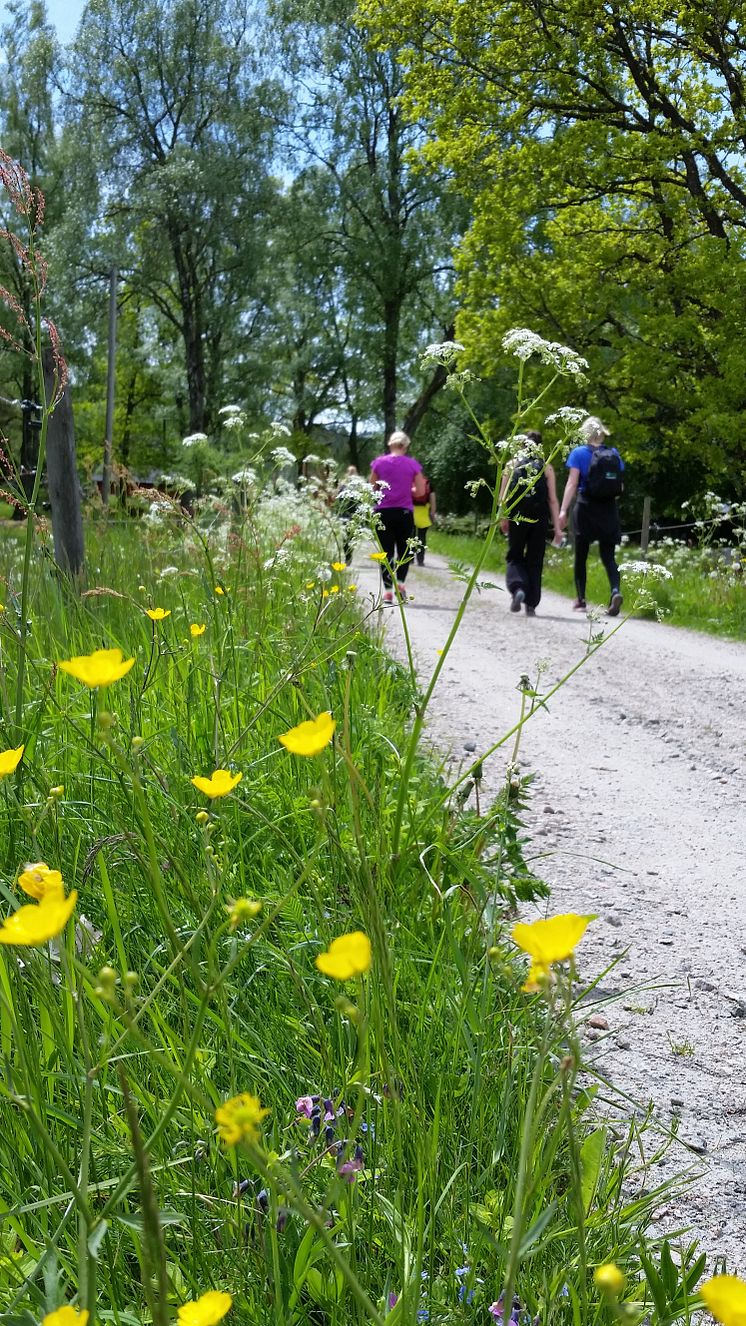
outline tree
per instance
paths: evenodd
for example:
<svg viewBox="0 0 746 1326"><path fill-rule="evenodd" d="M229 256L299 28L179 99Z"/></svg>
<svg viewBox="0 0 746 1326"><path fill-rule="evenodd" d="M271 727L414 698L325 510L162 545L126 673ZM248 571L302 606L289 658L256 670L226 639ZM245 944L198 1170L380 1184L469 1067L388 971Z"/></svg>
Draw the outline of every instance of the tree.
<svg viewBox="0 0 746 1326"><path fill-rule="evenodd" d="M401 399L422 394L417 354L429 340L442 340L454 317L452 248L459 235L462 209L449 196L443 171L423 170L414 157L421 130L403 117L399 101L404 86L396 52L374 52L364 31L355 25L350 0L330 0L312 8L301 0L285 0L274 8L281 22L285 68L295 96L285 128L285 143L295 170L305 179L326 180L326 202L319 220L320 252L306 251L306 257L333 271L333 304L344 378L340 378L342 400L353 419L367 416L375 406L381 412L386 436L396 427L404 412ZM414 431L442 381L437 374L408 418ZM362 355L367 372L353 392L349 368L351 358Z"/></svg>
<svg viewBox="0 0 746 1326"><path fill-rule="evenodd" d="M456 0L395 0L384 9L371 0L365 8L384 45L406 46L408 114L428 120L433 138L427 152L446 162L472 206L475 218L461 258L466 310L457 329L480 363L492 358L507 324L528 321L544 334L568 341L589 357L598 403L613 414L642 465L670 501L673 474L683 492L719 473L737 487L744 463L735 439L746 400L744 377L731 352L744 327L746 183L741 157L746 139L745 52L737 21L741 9L711 0L673 5L662 0L607 0L591 7L572 0L461 4Z"/></svg>
<svg viewBox="0 0 746 1326"><path fill-rule="evenodd" d="M93 0L86 9L72 54L66 83L68 112L81 148L93 162L98 190L96 204L106 226L92 214L86 266L102 275L113 260L124 274L128 295L151 306L178 333L183 345L190 432L207 430L220 403L225 362L255 316L257 274L274 187L268 172L272 138L269 109L276 110L277 87L260 77L252 46L248 0L157 0L143 6L138 0Z"/></svg>
<svg viewBox="0 0 746 1326"><path fill-rule="evenodd" d="M42 0L9 0L6 6L9 16L0 33L6 71L0 87L0 129L4 151L24 167L33 188L40 188L45 197L45 233L54 226L61 204L53 116L53 92L59 57L59 48ZM18 326L24 353L3 356L3 379L7 390L25 400L36 399L36 376L32 359L33 349L27 328L32 325L32 286L27 268L11 244L3 244L0 253L0 282L18 302L25 318ZM36 464L36 434L25 432L19 459L24 470L29 470ZM6 232L13 227L8 215L2 218L2 227ZM20 432L20 416L15 414L12 421Z"/></svg>

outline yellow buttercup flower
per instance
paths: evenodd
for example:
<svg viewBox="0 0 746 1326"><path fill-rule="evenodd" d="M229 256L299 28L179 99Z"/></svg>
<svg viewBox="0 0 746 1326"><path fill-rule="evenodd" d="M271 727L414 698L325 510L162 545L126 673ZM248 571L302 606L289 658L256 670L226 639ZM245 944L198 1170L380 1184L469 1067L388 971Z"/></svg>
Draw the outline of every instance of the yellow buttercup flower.
<svg viewBox="0 0 746 1326"><path fill-rule="evenodd" d="M243 897L236 900L228 907L229 915L229 928L231 932L255 917L262 911L262 901Z"/></svg>
<svg viewBox="0 0 746 1326"><path fill-rule="evenodd" d="M24 905L5 919L0 930L0 943L7 945L31 946L43 944L56 937L63 931L75 907L78 892L74 889L67 898L61 894L49 894L37 905Z"/></svg>
<svg viewBox="0 0 746 1326"><path fill-rule="evenodd" d="M370 939L361 931L356 931L339 937L332 941L327 952L318 955L315 961L316 967L324 974L338 980L344 981L365 973L371 968L372 954Z"/></svg>
<svg viewBox="0 0 746 1326"><path fill-rule="evenodd" d="M327 599L329 598L329 592L327 589L323 589L322 592L322 598Z"/></svg>
<svg viewBox="0 0 746 1326"><path fill-rule="evenodd" d="M600 1266L594 1271L594 1282L601 1291L613 1297L618 1297L623 1291L625 1284L625 1276L616 1264L608 1263Z"/></svg>
<svg viewBox="0 0 746 1326"><path fill-rule="evenodd" d="M382 562L386 560L386 554L382 551L377 551L369 554L370 559L378 562Z"/></svg>
<svg viewBox="0 0 746 1326"><path fill-rule="evenodd" d="M311 590L315 588L315 582L313 581L308 581L305 586L306 590Z"/></svg>
<svg viewBox="0 0 746 1326"><path fill-rule="evenodd" d="M146 615L154 622L161 621L171 615L171 610L166 610L160 607L146 610Z"/></svg>
<svg viewBox="0 0 746 1326"><path fill-rule="evenodd" d="M0 778L4 777L15 771L23 755L26 746L22 745L14 749L12 748L0 753Z"/></svg>
<svg viewBox="0 0 746 1326"><path fill-rule="evenodd" d="M88 655L74 657L69 660L59 662L58 667L91 689L105 687L124 677L134 665L135 659L124 660L121 648L97 650Z"/></svg>
<svg viewBox="0 0 746 1326"><path fill-rule="evenodd" d="M86 1310L80 1310L71 1305L67 1304L43 1317L43 1326L87 1326L90 1313Z"/></svg>
<svg viewBox="0 0 746 1326"><path fill-rule="evenodd" d="M293 754L305 756L314 756L320 753L332 740L336 725L336 722L329 711L324 711L313 720L305 721L279 736L279 741Z"/></svg>
<svg viewBox="0 0 746 1326"><path fill-rule="evenodd" d="M18 882L21 888L27 895L40 901L49 896L58 896L64 892L61 872L51 869L43 862L27 864L18 878Z"/></svg>
<svg viewBox="0 0 746 1326"><path fill-rule="evenodd" d="M215 585L215 594L221 597L225 595L226 591L219 585Z"/></svg>
<svg viewBox="0 0 746 1326"><path fill-rule="evenodd" d="M746 1282L737 1276L723 1274L714 1276L700 1286L699 1292L703 1302L710 1312L722 1326L746 1326Z"/></svg>
<svg viewBox="0 0 746 1326"><path fill-rule="evenodd" d="M357 584L352 583L354 584L349 584L347 587L348 592L353 593L357 590Z"/></svg>
<svg viewBox="0 0 746 1326"><path fill-rule="evenodd" d="M337 561L330 564L332 570L338 573L346 570L346 563Z"/></svg>
<svg viewBox="0 0 746 1326"><path fill-rule="evenodd" d="M190 1301L179 1307L177 1313L179 1326L216 1326L228 1312L232 1305L231 1295L225 1292L211 1290L202 1295L199 1299Z"/></svg>
<svg viewBox="0 0 746 1326"><path fill-rule="evenodd" d="M523 988L527 993L536 990L548 978L550 966L555 963L565 961L573 956L575 948L582 938L589 923L595 917L568 913L526 924L520 923L513 927L512 936L515 943L532 958L532 962L527 981Z"/></svg>
<svg viewBox="0 0 746 1326"><path fill-rule="evenodd" d="M331 587L330 593L332 594L336 594L340 592L339 585L335 585Z"/></svg>
<svg viewBox="0 0 746 1326"><path fill-rule="evenodd" d="M219 1135L226 1144L234 1146L244 1139L255 1144L259 1139L259 1129L264 1118L271 1112L267 1109L262 1107L259 1098L249 1093L243 1093L221 1104L215 1112L215 1117Z"/></svg>
<svg viewBox="0 0 746 1326"><path fill-rule="evenodd" d="M241 780L244 775L240 772L234 775L227 770L217 768L209 778L202 776L194 776L191 780L194 786L211 799L222 797L231 792Z"/></svg>
<svg viewBox="0 0 746 1326"><path fill-rule="evenodd" d="M194 623L190 625L190 634L193 639L202 636L206 630L206 624L198 624Z"/></svg>

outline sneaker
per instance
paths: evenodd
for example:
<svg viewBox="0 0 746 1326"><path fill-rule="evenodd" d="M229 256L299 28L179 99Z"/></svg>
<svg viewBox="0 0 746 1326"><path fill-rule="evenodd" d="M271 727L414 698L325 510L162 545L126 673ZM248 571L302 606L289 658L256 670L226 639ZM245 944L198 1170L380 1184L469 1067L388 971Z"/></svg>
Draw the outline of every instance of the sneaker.
<svg viewBox="0 0 746 1326"><path fill-rule="evenodd" d="M535 608L527 605L526 608L526 616L531 617L536 617L536 612Z"/></svg>
<svg viewBox="0 0 746 1326"><path fill-rule="evenodd" d="M398 596L402 602L407 602L407 592L404 584L398 583L397 588Z"/></svg>
<svg viewBox="0 0 746 1326"><path fill-rule="evenodd" d="M391 590L387 590L383 595L383 603L386 605L393 605L393 594Z"/></svg>
<svg viewBox="0 0 746 1326"><path fill-rule="evenodd" d="M623 603L623 596L619 590L615 590L611 595L611 597L607 613L608 617L614 617L618 616Z"/></svg>
<svg viewBox="0 0 746 1326"><path fill-rule="evenodd" d="M573 610L586 610L586 600L578 598L573 604Z"/></svg>
<svg viewBox="0 0 746 1326"><path fill-rule="evenodd" d="M522 589L518 589L513 592L510 607L510 611L514 613L518 613L525 600L525 593Z"/></svg>

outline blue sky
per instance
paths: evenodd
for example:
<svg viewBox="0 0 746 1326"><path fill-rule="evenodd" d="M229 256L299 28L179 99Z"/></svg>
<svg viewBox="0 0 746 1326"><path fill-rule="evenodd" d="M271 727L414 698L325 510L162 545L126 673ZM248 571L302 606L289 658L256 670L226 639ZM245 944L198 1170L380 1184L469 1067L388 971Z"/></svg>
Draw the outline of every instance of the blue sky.
<svg viewBox="0 0 746 1326"><path fill-rule="evenodd" d="M47 10L50 20L55 24L60 40L65 44L71 40L74 35L83 12L85 0L47 0ZM0 0L0 20L6 21L8 16L3 0Z"/></svg>

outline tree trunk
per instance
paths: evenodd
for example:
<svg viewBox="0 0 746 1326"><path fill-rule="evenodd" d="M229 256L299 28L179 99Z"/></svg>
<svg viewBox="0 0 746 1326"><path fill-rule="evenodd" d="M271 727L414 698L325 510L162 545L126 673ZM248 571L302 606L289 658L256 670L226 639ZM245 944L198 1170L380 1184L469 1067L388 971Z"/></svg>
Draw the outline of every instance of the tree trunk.
<svg viewBox="0 0 746 1326"><path fill-rule="evenodd" d="M206 427L206 370L199 288L193 261L188 244L175 221L171 221L168 226L170 241L178 276L181 313L181 327L185 350L185 356L189 413L189 428L191 433L204 432Z"/></svg>
<svg viewBox="0 0 746 1326"><path fill-rule="evenodd" d="M353 413L352 415L348 438L348 450L350 463L360 472L360 454L358 434L358 422L357 415Z"/></svg>
<svg viewBox="0 0 746 1326"><path fill-rule="evenodd" d="M82 572L84 565L84 546L80 486L76 464L76 454L72 405L69 385L48 421L46 456L48 487L51 509L55 560L61 571L73 576ZM54 362L51 350L46 349L43 358L46 395L49 400L54 389Z"/></svg>
<svg viewBox="0 0 746 1326"><path fill-rule="evenodd" d="M414 437L416 431L426 414L434 398L444 388L448 375L448 370L443 365L437 364L433 372L432 377L409 408L403 422L403 429L410 437ZM455 334L455 326L453 324L444 330L444 341L453 341Z"/></svg>
<svg viewBox="0 0 746 1326"><path fill-rule="evenodd" d="M386 301L384 308L384 327L383 350L383 400L384 440L388 439L391 433L396 430L397 392L397 368L401 306L400 299Z"/></svg>

